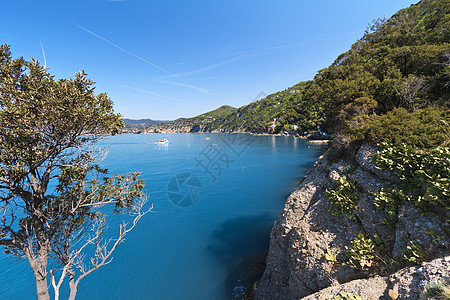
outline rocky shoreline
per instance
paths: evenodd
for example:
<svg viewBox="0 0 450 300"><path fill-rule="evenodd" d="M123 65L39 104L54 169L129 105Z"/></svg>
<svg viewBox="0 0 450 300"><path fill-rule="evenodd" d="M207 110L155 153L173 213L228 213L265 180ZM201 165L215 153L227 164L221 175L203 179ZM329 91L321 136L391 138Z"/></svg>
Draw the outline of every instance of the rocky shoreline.
<svg viewBox="0 0 450 300"><path fill-rule="evenodd" d="M252 295L256 299L328 299L343 293L352 293L365 299L423 299L424 287L432 281L447 282L450 278L449 235L448 216L432 215L423 215L414 206L407 202L400 207L395 228L390 228L383 223L384 214L373 205L374 195L383 186L392 187L398 178L392 173L376 168L371 156L378 150L375 146L364 145L354 155L330 148L307 173L300 185L288 198L284 208L274 225L270 237L270 247L266 262L266 268L263 276L254 286ZM368 270L360 271L341 263L334 263L325 257L327 253L335 253L337 262L346 260L345 249L362 231L369 236L377 235L385 243L387 252L394 261L400 261L407 246L412 240L428 252L423 266L404 268L394 266L387 272L377 275ZM335 189L339 184L339 179L345 176L355 182L359 196L355 213L357 221L347 217L333 213L334 208L325 195L325 190Z"/></svg>

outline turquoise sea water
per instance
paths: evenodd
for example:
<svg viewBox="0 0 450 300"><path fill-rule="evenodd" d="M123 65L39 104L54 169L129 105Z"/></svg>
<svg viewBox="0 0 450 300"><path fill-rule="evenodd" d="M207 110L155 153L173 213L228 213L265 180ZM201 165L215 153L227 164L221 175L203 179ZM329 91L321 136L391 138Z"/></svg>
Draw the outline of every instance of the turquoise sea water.
<svg viewBox="0 0 450 300"><path fill-rule="evenodd" d="M109 148L108 158L101 163L113 174L141 170L153 210L145 216L116 251L112 262L91 274L80 283L77 299L242 299L241 290L256 280L260 274L264 257L268 249L270 231L274 221L282 209L287 196L293 191L306 172L326 149L321 145L309 145L302 140L291 137L253 136L246 134L174 134L170 135L120 135L106 139L101 145ZM0 253L0 299L36 299L33 275L27 261L12 259ZM118 232L118 224L111 224L108 233ZM165 144L156 144L155 140L166 138L171 142ZM62 299L67 298L67 287L62 287Z"/></svg>

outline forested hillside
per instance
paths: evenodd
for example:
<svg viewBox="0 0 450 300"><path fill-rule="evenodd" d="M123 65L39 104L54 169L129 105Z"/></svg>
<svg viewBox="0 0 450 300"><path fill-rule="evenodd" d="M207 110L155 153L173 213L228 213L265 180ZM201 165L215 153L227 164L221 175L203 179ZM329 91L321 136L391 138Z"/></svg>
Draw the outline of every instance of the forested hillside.
<svg viewBox="0 0 450 300"><path fill-rule="evenodd" d="M263 132L267 130L267 127L275 118L280 130L283 126L281 125L304 125L304 127L315 127L317 124L311 124L309 120L315 119L310 116L306 106L302 105L303 95L304 90L309 82L302 82L294 86L283 91L272 94L263 99L253 102L238 109L235 113L231 114L221 123L213 127L226 131L232 131L241 130L255 132Z"/></svg>
<svg viewBox="0 0 450 300"><path fill-rule="evenodd" d="M361 39L352 45L351 49L339 56L332 65L319 71L312 81L300 83L290 88L244 106L229 114L208 122L209 130L265 132L275 117L280 131L286 125L297 125L300 131L305 131L321 129L332 133L343 130L351 120L359 116L370 113L383 114L395 108L402 107L409 111L430 106L438 106L448 109L450 90L449 78L450 40L450 19L449 15L450 5L449 0L425 0L402 10L387 20L379 19L372 22ZM196 125L204 120L197 117L188 119L190 124Z"/></svg>
<svg viewBox="0 0 450 300"><path fill-rule="evenodd" d="M450 34L448 28L450 28L450 2L446 0L424 0L406 9L401 10L388 20L378 20L372 23L363 37L352 46L350 50L340 55L330 67L320 70L306 90L304 95L305 99L324 119L323 126L331 132L341 128L342 122L354 117L356 108L362 104L354 101L362 96L377 101L366 105L365 110L373 106L377 114L383 114L397 107L402 107L410 111L428 106L440 106L449 107L449 84Z"/></svg>

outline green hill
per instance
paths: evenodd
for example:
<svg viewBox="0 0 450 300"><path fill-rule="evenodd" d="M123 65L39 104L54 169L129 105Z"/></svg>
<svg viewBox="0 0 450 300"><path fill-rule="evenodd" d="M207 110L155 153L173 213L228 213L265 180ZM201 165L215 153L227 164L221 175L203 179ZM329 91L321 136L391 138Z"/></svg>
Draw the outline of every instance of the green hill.
<svg viewBox="0 0 450 300"><path fill-rule="evenodd" d="M201 117L211 118L216 119L221 119L225 118L229 115L233 113L237 110L235 107L228 106L227 104L216 109L196 117L195 118L201 119Z"/></svg>
<svg viewBox="0 0 450 300"><path fill-rule="evenodd" d="M262 132L266 132L269 125L276 119L276 124L280 124L278 131L285 125L299 125L309 119L307 107L302 106L304 89L310 83L306 82L302 82L283 91L272 94L262 99L241 107L231 114L219 124L214 124L216 128L225 131L239 131ZM306 127L311 127L309 124L305 126Z"/></svg>
<svg viewBox="0 0 450 300"><path fill-rule="evenodd" d="M235 113L237 109L228 105L224 105L216 109L191 118L180 118L168 123L155 125L157 126L151 126L160 130L170 129L173 130L179 130L183 128L191 128L197 125L201 126L207 130L211 128L215 129L216 124L220 124L231 114Z"/></svg>

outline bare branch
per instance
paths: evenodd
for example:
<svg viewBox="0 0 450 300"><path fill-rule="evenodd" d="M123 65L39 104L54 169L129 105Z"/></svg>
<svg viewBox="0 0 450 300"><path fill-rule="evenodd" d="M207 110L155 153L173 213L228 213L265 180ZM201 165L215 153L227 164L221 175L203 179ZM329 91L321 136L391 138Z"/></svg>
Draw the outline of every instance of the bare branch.
<svg viewBox="0 0 450 300"><path fill-rule="evenodd" d="M109 263L111 261L107 259L109 259L119 244L123 242L127 234L132 230L133 230L141 218L146 214L152 210L153 206L143 212L142 209L147 202L147 197L142 197L134 204L130 212L130 215L134 216L131 226L127 228L128 223L124 223L120 225L119 230L119 236L115 239L110 239L106 242L102 244L98 243L97 246L96 252L99 253L100 260L92 264L92 268L88 270L84 270L76 281L77 286L80 280L99 268ZM108 245L114 241L112 247L108 249ZM98 233L95 237L96 241L99 236Z"/></svg>

